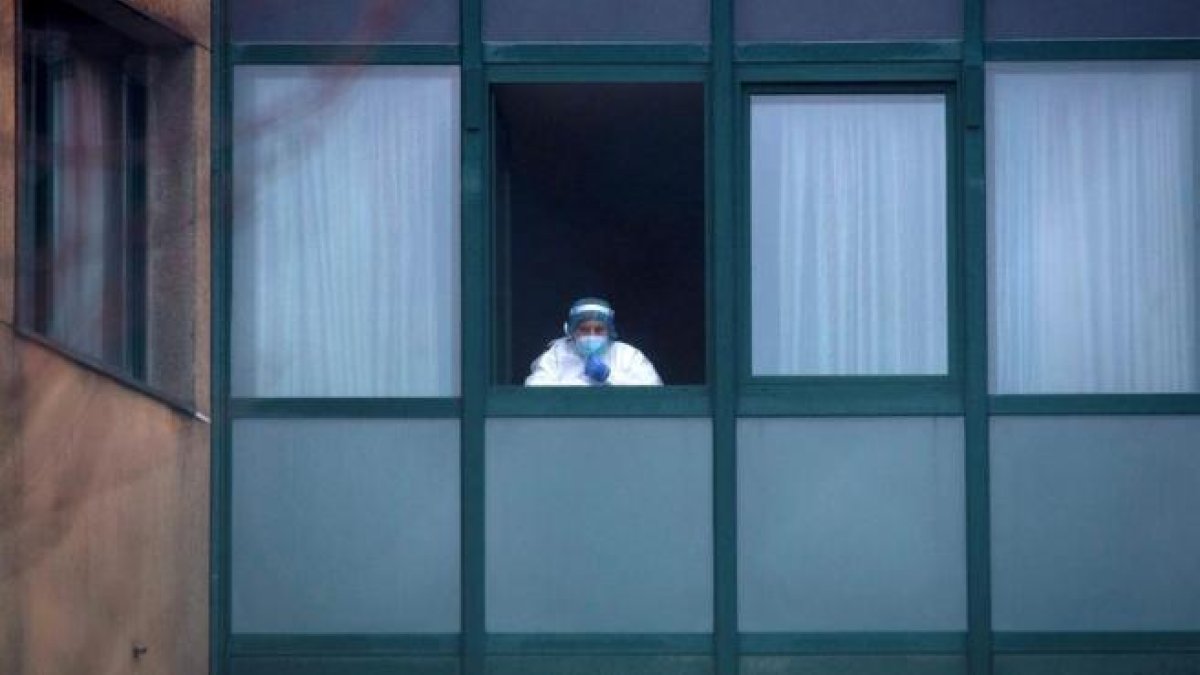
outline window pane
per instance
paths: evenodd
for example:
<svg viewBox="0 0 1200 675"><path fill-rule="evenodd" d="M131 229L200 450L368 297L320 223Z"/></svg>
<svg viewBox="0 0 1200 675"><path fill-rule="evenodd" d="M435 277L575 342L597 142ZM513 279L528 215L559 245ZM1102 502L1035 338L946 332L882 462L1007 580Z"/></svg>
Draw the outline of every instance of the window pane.
<svg viewBox="0 0 1200 675"><path fill-rule="evenodd" d="M1115 653L1091 652L1036 654L1002 653L994 655L992 672L996 675L1127 675L1133 673L1160 673L1167 674L1200 672L1200 653L1183 653L1153 652L1148 650L1142 653Z"/></svg>
<svg viewBox="0 0 1200 675"><path fill-rule="evenodd" d="M1134 3L1127 0L989 0L985 4L987 39L1085 38L1200 38L1200 10L1195 0L1140 0Z"/></svg>
<svg viewBox="0 0 1200 675"><path fill-rule="evenodd" d="M852 674L877 675L969 675L966 656L962 654L870 653L860 654L744 654L739 658L738 675L848 675ZM1012 675L1006 672L997 675Z"/></svg>
<svg viewBox="0 0 1200 675"><path fill-rule="evenodd" d="M484 0L484 37L490 41L530 41L553 42L605 41L709 42L709 3L704 0L592 0Z"/></svg>
<svg viewBox="0 0 1200 675"><path fill-rule="evenodd" d="M715 669L712 656L706 655L664 653L660 654L597 653L584 648L575 653L563 652L547 654L491 654L486 657L484 672L490 675L586 675L590 674L629 675L714 675Z"/></svg>
<svg viewBox="0 0 1200 675"><path fill-rule="evenodd" d="M457 43L459 27L459 2L454 0L305 0L302 4L291 0L233 0L230 4L233 37L235 41L263 42L410 43Z"/></svg>
<svg viewBox="0 0 1200 675"><path fill-rule="evenodd" d="M990 67L988 80L991 372L992 389L998 393L1096 393L1191 392L1200 388L1200 354L1197 210L1200 65L1183 63L1008 65Z"/></svg>
<svg viewBox="0 0 1200 675"><path fill-rule="evenodd" d="M1152 416L1148 417L1057 417L994 418L991 423L990 461L993 580L993 624L998 631L1200 631L1200 586L1195 581L1200 565L1200 493L1195 489L1200 482L1200 417Z"/></svg>
<svg viewBox="0 0 1200 675"><path fill-rule="evenodd" d="M709 632L712 627L712 572L711 433L707 419L493 419L487 424L487 629L493 632Z"/></svg>
<svg viewBox="0 0 1200 675"><path fill-rule="evenodd" d="M257 420L235 422L233 433L232 556L232 630L236 633L443 633L459 631L460 488L458 420L301 420Z"/></svg>
<svg viewBox="0 0 1200 675"><path fill-rule="evenodd" d="M877 375L946 374L947 370L947 195L945 101L942 95L764 95L751 98L752 264L752 367L755 375Z"/></svg>
<svg viewBox="0 0 1200 675"><path fill-rule="evenodd" d="M744 42L830 41L862 41L956 39L961 37L963 24L961 2L954 0L909 0L903 3L892 0L842 0L835 2L820 0L735 0L736 40Z"/></svg>
<svg viewBox="0 0 1200 675"><path fill-rule="evenodd" d="M25 2L23 40L25 50L22 93L28 145L22 166L29 219L24 225L22 271L30 289L23 289L23 321L31 328L72 351L132 376L135 366L131 350L137 318L131 301L145 289L129 278L128 269L145 256L133 235L140 210L128 197L145 181L131 167L141 163L143 148L132 148L135 134L145 125L145 105L127 94L126 79L140 78L141 70L131 65L143 50L107 26L67 5Z"/></svg>
<svg viewBox="0 0 1200 675"><path fill-rule="evenodd" d="M966 629L966 590L962 420L951 418L763 419L740 419L738 429L738 546L739 630L749 632L902 631L958 631Z"/></svg>
<svg viewBox="0 0 1200 675"><path fill-rule="evenodd" d="M448 396L457 393L459 380L458 265L459 135L457 70L449 67L264 67L240 68L236 74L236 133L233 334L233 393L240 396Z"/></svg>

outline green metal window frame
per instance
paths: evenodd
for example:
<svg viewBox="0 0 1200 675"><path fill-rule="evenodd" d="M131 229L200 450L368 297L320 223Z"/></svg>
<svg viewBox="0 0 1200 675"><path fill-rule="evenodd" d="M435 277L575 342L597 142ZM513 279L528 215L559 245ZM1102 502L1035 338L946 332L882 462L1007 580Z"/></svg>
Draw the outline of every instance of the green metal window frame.
<svg viewBox="0 0 1200 675"><path fill-rule="evenodd" d="M1143 62L1162 60L1200 61L1200 40L1165 39L1161 40L1075 40L1041 41L1008 40L985 43L984 48L989 63L1022 62L1045 64L1084 61ZM1200 392L1193 393L1063 394L989 394L991 415L1043 415L1200 414Z"/></svg>
<svg viewBox="0 0 1200 675"><path fill-rule="evenodd" d="M890 414L913 415L961 415L963 355L962 345L961 240L961 154L959 144L958 68L956 64L926 63L918 64L822 65L747 65L739 67L740 103L736 124L741 152L738 157L738 250L738 334L739 414L744 416ZM750 105L755 96L829 94L939 94L945 98L946 169L946 325L947 374L924 376L813 376L755 375L752 371L752 279L750 185Z"/></svg>
<svg viewBox="0 0 1200 675"><path fill-rule="evenodd" d="M460 0L460 41L452 45L231 44L227 0L213 3L213 369L210 669L223 675L234 667L268 673L274 665L319 663L325 672L390 672L410 663L440 663L467 674L484 673L492 656L541 655L579 672L577 656L680 655L706 657L717 675L736 674L742 655L945 655L962 657L971 675L990 675L995 654L1200 653L1200 633L996 633L992 632L988 434L990 416L1009 414L1200 414L1200 396L992 396L988 390L984 64L986 60L1024 60L1200 58L1200 40L985 41L982 0L964 0L964 33L962 41L784 44L740 44L733 36L733 0L710 0L711 41L703 44L552 44L483 42L481 0ZM231 219L232 67L241 64L459 65L461 88L461 317L491 316L490 86L505 82L700 81L706 100L706 182L707 384L657 390L535 391L492 385L489 364L493 346L484 321L462 321L461 396L435 399L234 399L229 394ZM813 379L761 383L745 376L745 296L749 278L745 260L745 100L758 87L833 84L864 86L934 83L948 93L951 209L950 324L953 328L950 374L933 378ZM461 632L451 635L233 635L229 629L231 430L234 419L311 418L459 418L460 422L462 539ZM508 635L487 633L484 623L484 431L487 418L526 417L710 417L713 425L714 627L712 635L630 634ZM964 632L773 634L740 633L737 626L736 428L739 417L813 416L957 415L964 419L966 513L967 625Z"/></svg>
<svg viewBox="0 0 1200 675"><path fill-rule="evenodd" d="M611 387L600 389L569 387L528 388L518 385L491 384L487 389L487 417L589 417L622 416L653 417L708 416L706 385L667 385L659 387ZM489 111L484 142L489 151L485 180L489 186L494 159L490 152L495 138L491 123L495 119L492 86L509 84L573 84L582 85L608 83L641 84L670 83L705 85L706 67L701 64L665 60L661 62L603 63L585 58L593 49L570 45L527 45L523 52L531 55L532 63L498 63L487 68L485 73ZM493 238L495 231L489 216L487 231L489 256L487 271L490 288L495 262L502 253ZM495 354L500 347L489 329L497 324L489 303L489 313L477 321L487 333L487 339L493 348L488 354ZM707 287L711 287L711 259L707 258L702 263ZM634 45L635 54L647 53L649 61L658 51ZM706 353L711 356L711 335L706 325ZM710 236L711 218L705 224L706 241ZM492 213L490 195L485 196L488 212ZM711 197L706 187L706 204ZM675 51L667 50L665 54L670 57Z"/></svg>
<svg viewBox="0 0 1200 675"><path fill-rule="evenodd" d="M986 161L983 148L984 58L989 62L1139 61L1200 59L1200 39L1089 39L1085 40L1015 40L981 41L982 52L974 77L979 91L975 97L981 123L972 140L979 146L972 150L973 169L980 195L969 207L977 211L975 218L987 228L987 217L983 192L986 176ZM1152 655L1200 653L1200 631L1119 631L1105 632L1083 631L1000 631L989 634L993 655ZM984 375L985 400L979 404L986 410L985 426L993 417L1039 415L1200 415L1200 394L991 394L987 390L988 353L975 354ZM977 295L982 295L973 309L978 313L986 310L986 278L974 284ZM975 329L987 331L986 316L977 316ZM986 346L986 331L977 342ZM987 447L986 426L981 441ZM981 249L982 263L986 265L986 252Z"/></svg>

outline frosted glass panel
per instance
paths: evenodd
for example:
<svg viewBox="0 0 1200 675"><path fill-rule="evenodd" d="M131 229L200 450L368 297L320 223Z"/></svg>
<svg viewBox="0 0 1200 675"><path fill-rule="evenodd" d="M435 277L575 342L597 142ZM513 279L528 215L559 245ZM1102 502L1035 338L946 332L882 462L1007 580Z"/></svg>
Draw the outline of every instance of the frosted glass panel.
<svg viewBox="0 0 1200 675"><path fill-rule="evenodd" d="M712 572L711 433L708 419L492 419L487 424L487 629L494 632L707 632L712 629Z"/></svg>
<svg viewBox="0 0 1200 675"><path fill-rule="evenodd" d="M457 69L450 67L330 67L257 66L238 69L235 74L235 155L234 184L232 379L233 395L266 397L453 396L459 384L459 113Z"/></svg>
<svg viewBox="0 0 1200 675"><path fill-rule="evenodd" d="M304 0L233 0L229 3L234 41L267 42L375 43L457 43L459 38L459 2L454 0Z"/></svg>
<svg viewBox="0 0 1200 675"><path fill-rule="evenodd" d="M943 374L947 372L947 197L945 99L940 95L764 95L751 98L752 257L752 366L755 375L866 375Z"/></svg>
<svg viewBox="0 0 1200 675"><path fill-rule="evenodd" d="M745 42L832 41L866 41L955 39L962 36L962 2L958 0L847 0L832 2L824 0L734 0L736 39Z"/></svg>
<svg viewBox="0 0 1200 675"><path fill-rule="evenodd" d="M233 429L232 552L232 628L235 633L442 633L459 631L460 540L458 420L258 420L236 422Z"/></svg>
<svg viewBox="0 0 1200 675"><path fill-rule="evenodd" d="M996 675L1159 675L1186 675L1200 672L1200 653L1146 653L1132 654L1094 653L1027 654L998 654L994 657L992 672Z"/></svg>
<svg viewBox="0 0 1200 675"><path fill-rule="evenodd" d="M484 38L489 41L578 42L709 42L709 3L705 0L559 0L484 0Z"/></svg>
<svg viewBox="0 0 1200 675"><path fill-rule="evenodd" d="M712 657L687 654L602 654L585 652L581 654L519 655L487 656L485 671L488 675L716 675Z"/></svg>
<svg viewBox="0 0 1200 675"><path fill-rule="evenodd" d="M991 66L988 72L988 201L990 268L991 386L996 393L1129 393L1200 391L1200 169L1200 63L1166 63L1010 64Z"/></svg>
<svg viewBox="0 0 1200 675"><path fill-rule="evenodd" d="M738 675L969 675L966 658L958 655L930 654L849 654L815 655L774 654L770 655L743 655L739 660Z"/></svg>
<svg viewBox="0 0 1200 675"><path fill-rule="evenodd" d="M963 426L960 418L816 418L812 419L741 419L738 424L738 545L739 630L746 632L901 631L958 631L966 628Z"/></svg>
<svg viewBox="0 0 1200 675"><path fill-rule="evenodd" d="M1200 8L1194 0L1089 0L989 0L984 4L988 39L1079 38L1200 38Z"/></svg>
<svg viewBox="0 0 1200 675"><path fill-rule="evenodd" d="M997 630L1028 631L1200 631L1200 489L1200 417L995 417L991 423L991 487L993 623Z"/></svg>

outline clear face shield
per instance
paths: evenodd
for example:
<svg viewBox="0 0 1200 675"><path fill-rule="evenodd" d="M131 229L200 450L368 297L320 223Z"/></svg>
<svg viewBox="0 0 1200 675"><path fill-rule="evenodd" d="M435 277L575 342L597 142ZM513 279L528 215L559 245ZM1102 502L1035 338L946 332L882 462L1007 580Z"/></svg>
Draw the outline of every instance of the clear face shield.
<svg viewBox="0 0 1200 675"><path fill-rule="evenodd" d="M568 316L568 320L564 325L564 331L578 353L585 359L604 352L615 338L614 313L607 303L597 300L593 301L583 300L573 305Z"/></svg>

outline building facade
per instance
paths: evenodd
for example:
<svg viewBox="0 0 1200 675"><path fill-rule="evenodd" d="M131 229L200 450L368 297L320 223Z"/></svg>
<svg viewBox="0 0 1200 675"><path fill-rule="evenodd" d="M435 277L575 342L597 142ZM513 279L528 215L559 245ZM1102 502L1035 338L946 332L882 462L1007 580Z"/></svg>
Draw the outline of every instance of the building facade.
<svg viewBox="0 0 1200 675"><path fill-rule="evenodd" d="M51 3L5 0L0 6L0 366L0 673L198 673L208 672L209 443L209 130L210 16L207 2Z"/></svg>
<svg viewBox="0 0 1200 675"><path fill-rule="evenodd" d="M16 654L14 672L314 673L902 673L907 674L1200 673L1200 211L1200 9L1186 0L915 0L909 3L758 0L418 0L219 0L209 3L7 2L10 44L3 186L12 196L1 219L7 331L0 602L20 608L0 625L0 654ZM523 388L529 362L556 336L572 299L596 295L612 300L621 337L650 355L665 387Z"/></svg>

